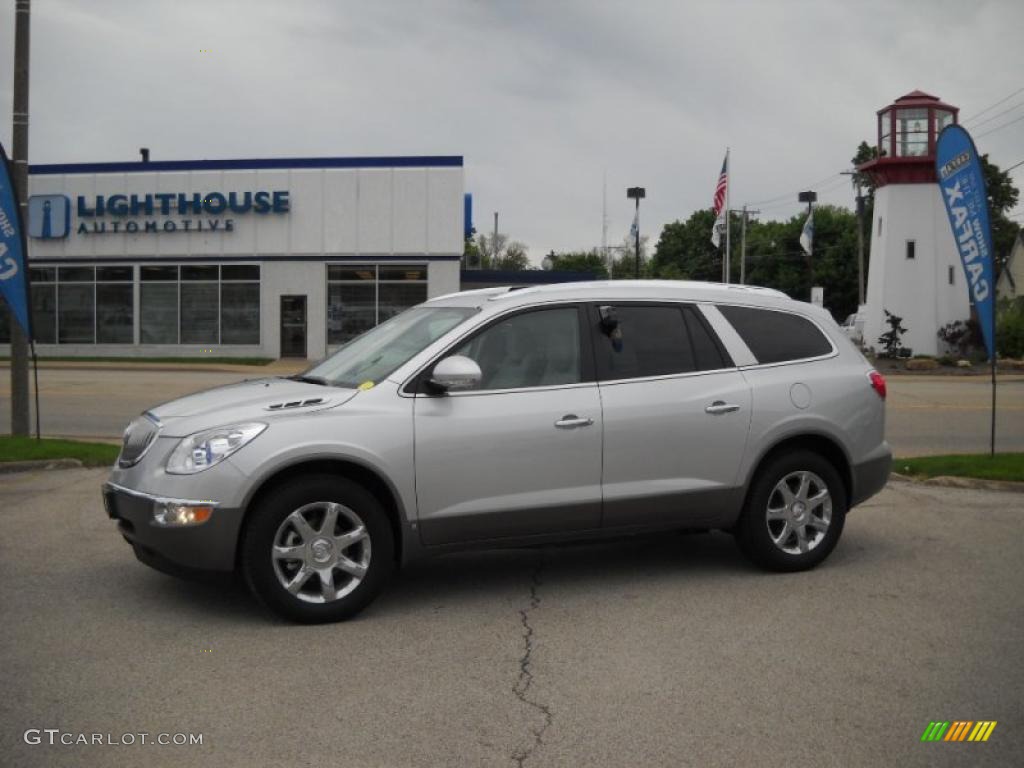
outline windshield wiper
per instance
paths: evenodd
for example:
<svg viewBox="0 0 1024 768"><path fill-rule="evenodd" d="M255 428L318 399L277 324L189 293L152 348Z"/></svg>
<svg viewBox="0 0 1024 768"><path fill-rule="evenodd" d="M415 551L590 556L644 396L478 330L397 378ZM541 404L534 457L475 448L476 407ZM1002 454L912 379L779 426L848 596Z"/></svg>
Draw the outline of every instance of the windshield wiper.
<svg viewBox="0 0 1024 768"><path fill-rule="evenodd" d="M329 385L327 379L323 377L302 375L303 374L297 374L292 376L286 377L291 380L325 386Z"/></svg>

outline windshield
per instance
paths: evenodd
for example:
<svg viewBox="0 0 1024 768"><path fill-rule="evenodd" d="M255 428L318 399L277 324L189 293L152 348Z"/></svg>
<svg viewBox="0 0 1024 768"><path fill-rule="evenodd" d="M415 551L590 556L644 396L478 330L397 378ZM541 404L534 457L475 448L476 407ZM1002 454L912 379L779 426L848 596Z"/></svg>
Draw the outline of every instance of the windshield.
<svg viewBox="0 0 1024 768"><path fill-rule="evenodd" d="M349 388L368 387L377 384L433 342L477 312L476 308L460 307L414 307L357 337L322 362L305 372L300 378L308 380L319 380L332 385Z"/></svg>

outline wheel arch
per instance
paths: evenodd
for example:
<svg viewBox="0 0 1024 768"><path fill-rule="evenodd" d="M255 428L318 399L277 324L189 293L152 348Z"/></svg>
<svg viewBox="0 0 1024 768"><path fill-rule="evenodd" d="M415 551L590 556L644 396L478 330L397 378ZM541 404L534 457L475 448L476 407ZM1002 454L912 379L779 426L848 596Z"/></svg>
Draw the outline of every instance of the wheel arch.
<svg viewBox="0 0 1024 768"><path fill-rule="evenodd" d="M405 546L403 531L404 508L397 492L389 480L376 469L354 460L339 457L323 458L302 459L277 468L260 481L246 500L238 536L240 542L250 512L270 493L285 483L303 475L316 474L334 475L351 480L362 486L379 500L384 509L393 533L396 563L401 563ZM236 545L236 569L242 548Z"/></svg>
<svg viewBox="0 0 1024 768"><path fill-rule="evenodd" d="M820 433L811 432L787 436L780 439L767 448L752 466L746 481L744 499L744 507L748 501L756 478L765 466L777 457L798 450L809 450L825 458L836 470L842 480L848 507L853 497L853 483L852 466L849 458L840 443L830 436Z"/></svg>

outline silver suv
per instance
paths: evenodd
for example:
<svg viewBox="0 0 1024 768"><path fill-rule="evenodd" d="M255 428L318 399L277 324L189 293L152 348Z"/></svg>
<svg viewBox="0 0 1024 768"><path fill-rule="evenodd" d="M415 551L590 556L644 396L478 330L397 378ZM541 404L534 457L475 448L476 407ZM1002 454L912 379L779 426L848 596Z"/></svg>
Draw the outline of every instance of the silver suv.
<svg viewBox="0 0 1024 768"><path fill-rule="evenodd" d="M104 490L106 509L141 561L165 571L241 571L254 594L274 611L295 621L318 622L348 618L372 601L396 566L425 555L467 548L503 547L673 529L731 530L745 555L768 570L795 571L815 567L836 547L847 511L884 487L892 458L884 436L885 384L825 311L772 290L698 283L624 281L462 292L437 298L409 310L357 338L301 376L251 380L186 397L148 410L127 427L120 457Z"/></svg>

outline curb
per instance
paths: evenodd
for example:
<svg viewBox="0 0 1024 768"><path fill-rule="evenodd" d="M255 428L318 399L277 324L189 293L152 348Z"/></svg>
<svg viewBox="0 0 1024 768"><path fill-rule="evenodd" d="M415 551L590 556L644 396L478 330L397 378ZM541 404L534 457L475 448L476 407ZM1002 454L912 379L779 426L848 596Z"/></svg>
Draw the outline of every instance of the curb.
<svg viewBox="0 0 1024 768"><path fill-rule="evenodd" d="M978 490L1024 493L1024 482L991 480L975 478L948 476L939 476L922 480L909 476L896 473L891 473L890 477L891 481L912 483L926 486Z"/></svg>
<svg viewBox="0 0 1024 768"><path fill-rule="evenodd" d="M79 459L65 458L63 459L36 460L0 462L0 475L41 470L75 469L85 467Z"/></svg>

